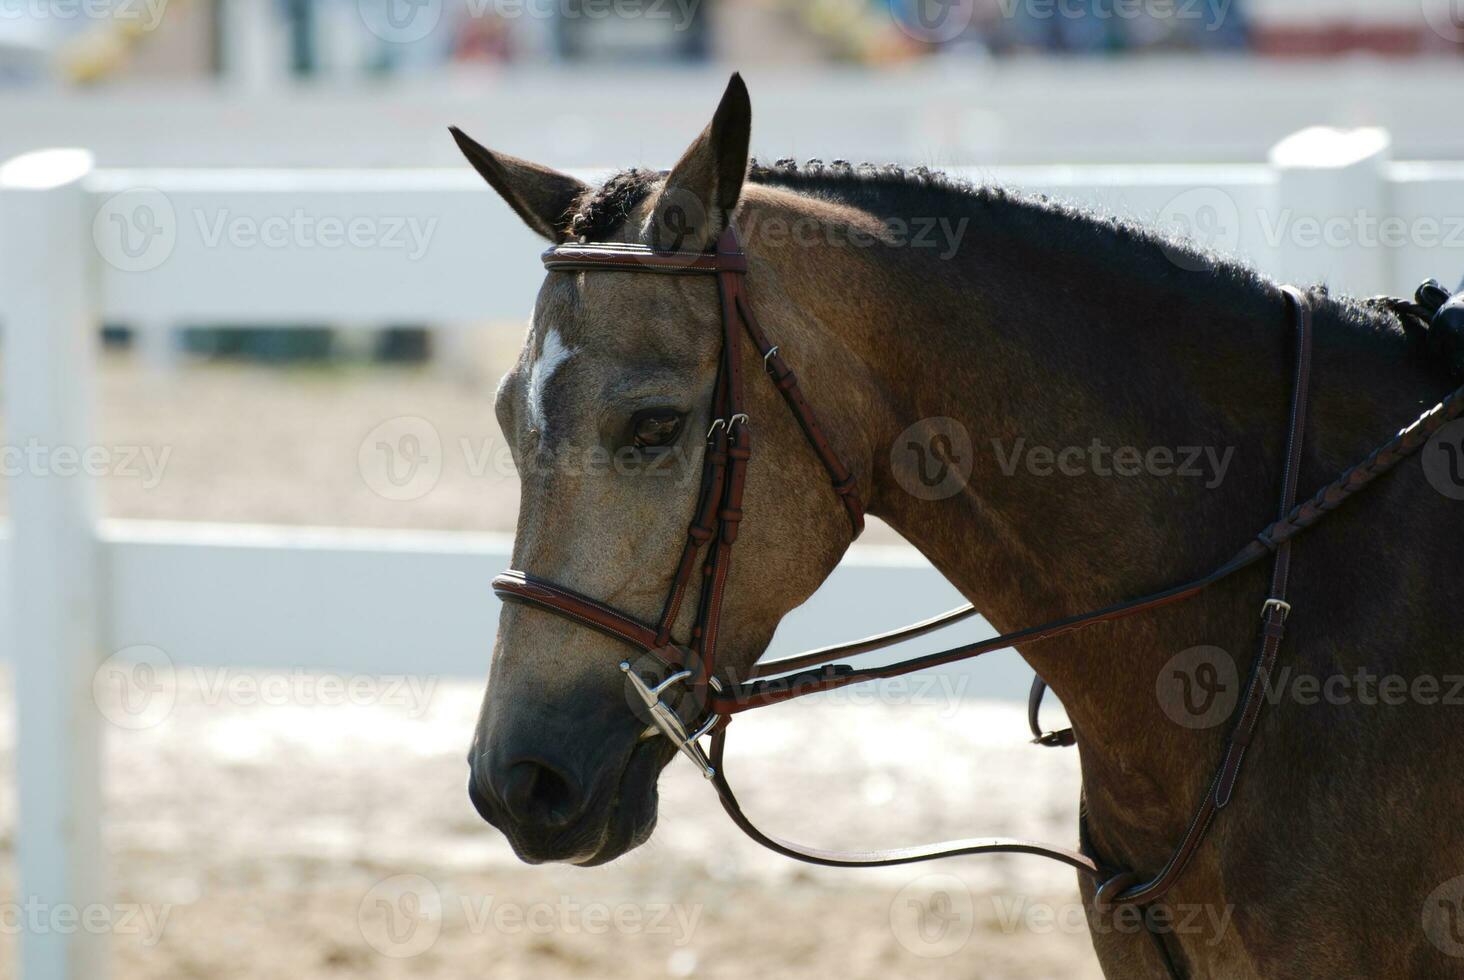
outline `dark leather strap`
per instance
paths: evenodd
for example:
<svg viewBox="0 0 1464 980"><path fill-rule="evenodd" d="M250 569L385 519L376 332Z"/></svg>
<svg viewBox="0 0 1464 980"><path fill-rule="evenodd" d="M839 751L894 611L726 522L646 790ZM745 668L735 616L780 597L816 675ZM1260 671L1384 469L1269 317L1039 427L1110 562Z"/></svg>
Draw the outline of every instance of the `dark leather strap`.
<svg viewBox="0 0 1464 980"><path fill-rule="evenodd" d="M620 269L624 271L669 274L714 275L724 271L747 272L746 260L740 249L729 252L665 252L635 244L586 243L559 245L546 250L542 256L543 266L551 271Z"/></svg>
<svg viewBox="0 0 1464 980"><path fill-rule="evenodd" d="M1230 801L1248 745L1251 740L1284 634L1290 606L1285 601L1291 554L1289 540L1275 550L1270 593L1261 610L1262 636L1260 651L1253 664L1244 700L1220 764L1208 790L1171 858L1153 878L1145 882L1133 872L1124 872L1104 883L1095 897L1095 903L1144 904L1160 899L1178 880L1201 843L1217 811ZM1296 349L1290 413L1278 520L1284 520L1295 506L1309 396L1312 353L1312 310L1307 297L1289 285L1283 289L1295 314Z"/></svg>
<svg viewBox="0 0 1464 980"><path fill-rule="evenodd" d="M841 666L740 683L713 697L713 710L727 715L865 681L890 678L959 661L1025 643L1035 643L1104 622L1118 620L1192 597L1211 585L1266 557L1271 552L1258 541L1252 541L1231 559L1202 577L1140 598L1119 602L1088 613L1065 617L1050 622L892 664L860 669ZM765 675L782 660L758 667L758 675ZM867 640L853 645L875 650ZM790 660L808 661L812 655L801 655Z"/></svg>
<svg viewBox="0 0 1464 980"><path fill-rule="evenodd" d="M1076 736L1071 728L1049 731L1044 731L1040 723L1040 710L1043 698L1047 688L1046 682L1039 676L1034 676L1032 685L1029 690L1027 716L1029 728L1033 736L1032 743L1047 747L1068 747L1076 744Z"/></svg>
<svg viewBox="0 0 1464 980"><path fill-rule="evenodd" d="M724 753L726 723L713 731L710 756L714 772L711 781L725 810L737 826L756 842L782 855L813 864L836 867L871 867L907 864L948 857L997 853L1016 853L1040 856L1061 862L1091 876L1100 877L1105 873L1091 858L1078 852L1022 839L997 837L957 840L920 846L860 852L842 852L802 846L762 831L745 814L727 780Z"/></svg>
<svg viewBox="0 0 1464 980"><path fill-rule="evenodd" d="M779 348L771 344L758 323L750 305L739 295L737 299L737 308L748 333L763 360L764 365L804 433L807 441L824 466L833 486L848 514L855 538L861 534L865 524L864 507L856 482L828 441L811 406L804 397L795 374L782 357Z"/></svg>
<svg viewBox="0 0 1464 980"><path fill-rule="evenodd" d="M524 602L565 616L647 652L656 652L664 647L659 643L654 629L608 606L575 591L511 568L496 576L490 585L500 598Z"/></svg>
<svg viewBox="0 0 1464 980"><path fill-rule="evenodd" d="M906 627L847 643L817 649L793 656L760 662L754 665L750 675L751 679L786 673L880 649L939 630L978 614L974 605L969 604Z"/></svg>

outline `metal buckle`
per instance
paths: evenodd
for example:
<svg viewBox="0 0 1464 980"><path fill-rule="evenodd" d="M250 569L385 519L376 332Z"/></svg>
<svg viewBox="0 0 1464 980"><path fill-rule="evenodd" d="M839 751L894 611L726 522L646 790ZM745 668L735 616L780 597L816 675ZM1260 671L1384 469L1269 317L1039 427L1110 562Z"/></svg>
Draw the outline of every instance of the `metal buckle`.
<svg viewBox="0 0 1464 980"><path fill-rule="evenodd" d="M1047 747L1068 747L1075 744L1075 738L1072 728L1048 731L1030 740L1031 744Z"/></svg>
<svg viewBox="0 0 1464 980"><path fill-rule="evenodd" d="M779 345L772 345L763 357L763 362L765 370L771 370L769 363L770 359L779 353Z"/></svg>
<svg viewBox="0 0 1464 980"><path fill-rule="evenodd" d="M1268 598L1263 604L1261 612L1261 618L1265 618L1272 607L1280 609L1283 623L1291 611L1291 605L1283 600L1275 598Z"/></svg>
<svg viewBox="0 0 1464 980"><path fill-rule="evenodd" d="M740 421L745 426L750 424L749 416L745 413L738 413L733 415L727 423L729 433L734 426Z"/></svg>
<svg viewBox="0 0 1464 980"><path fill-rule="evenodd" d="M666 737L697 766L705 778L712 779L716 773L698 740L713 728L720 718L714 711L695 732L689 733L678 714L661 700L661 694L671 686L692 676L693 672L688 669L677 671L654 687L649 687L633 669L629 661L622 661L618 665L649 710L653 723L639 736L642 740L660 734ZM715 690L721 691L721 685L714 677L709 682Z"/></svg>
<svg viewBox="0 0 1464 980"><path fill-rule="evenodd" d="M710 440L719 428L727 426L727 420L720 418L713 420L707 434L707 439Z"/></svg>

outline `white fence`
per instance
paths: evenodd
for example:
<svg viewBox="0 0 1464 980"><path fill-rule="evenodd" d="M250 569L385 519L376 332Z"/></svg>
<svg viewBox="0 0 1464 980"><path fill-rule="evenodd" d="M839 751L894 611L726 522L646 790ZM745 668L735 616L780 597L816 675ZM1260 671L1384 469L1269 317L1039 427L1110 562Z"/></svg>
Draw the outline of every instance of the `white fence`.
<svg viewBox="0 0 1464 980"><path fill-rule="evenodd" d="M287 323L310 319L364 325L402 318L451 326L524 317L540 279L537 242L476 178L459 171L266 172L95 171L82 151L50 151L17 158L0 169L0 299L8 444L90 447L96 327L103 317L158 332L184 322ZM0 566L0 610L16 672L19 895L55 906L106 901L99 833L99 723L91 686L101 655L135 644L159 645L180 662L388 671L484 674L497 610L486 581L507 559L507 542L497 536L100 522L92 480L26 473L10 479L11 528ZM1242 254L1278 277L1304 281L1323 279L1351 292L1406 291L1430 273L1452 277L1464 268L1464 164L1391 162L1385 133L1308 131L1282 141L1265 165L1000 168L971 175L1092 203L1137 217L1187 225L1211 245ZM855 552L821 595L779 630L779 648L856 634L953 605L955 597L928 566L897 550ZM81 930L23 935L22 968L26 978L99 978L106 974L103 940ZM991 682L1017 689L1024 676L1012 669Z"/></svg>
<svg viewBox="0 0 1464 980"><path fill-rule="evenodd" d="M1132 162L1255 162L1287 134L1309 125L1382 126L1391 132L1400 159L1464 158L1464 128L1452 124L1464 78L1464 58L1346 58L1306 60L1176 55L1115 58L934 59L888 71L745 66L755 112L752 152L765 160L786 156L929 165ZM668 165L706 123L728 80L725 67L663 69L616 67L609 91L604 68L522 67L466 73L443 84L398 83L356 88L316 83L261 94L226 85L103 86L77 91L0 90L0 160L40 146L85 144L103 167L320 167L345 162L356 168L460 167L460 156L445 128L455 123L496 149L561 166Z"/></svg>

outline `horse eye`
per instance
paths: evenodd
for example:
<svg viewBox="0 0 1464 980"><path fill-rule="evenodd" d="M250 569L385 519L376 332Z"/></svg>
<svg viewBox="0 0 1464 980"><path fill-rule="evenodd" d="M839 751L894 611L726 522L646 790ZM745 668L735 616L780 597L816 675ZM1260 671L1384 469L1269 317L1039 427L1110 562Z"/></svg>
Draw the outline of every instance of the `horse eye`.
<svg viewBox="0 0 1464 980"><path fill-rule="evenodd" d="M649 409L638 413L633 417L631 426L633 443L638 448L655 448L667 446L678 437L685 414L666 409Z"/></svg>

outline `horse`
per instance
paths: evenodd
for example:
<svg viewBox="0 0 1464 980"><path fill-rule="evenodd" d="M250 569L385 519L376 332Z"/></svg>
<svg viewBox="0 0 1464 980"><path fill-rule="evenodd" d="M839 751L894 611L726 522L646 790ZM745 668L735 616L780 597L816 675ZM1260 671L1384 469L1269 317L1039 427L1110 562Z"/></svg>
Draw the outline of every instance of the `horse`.
<svg viewBox="0 0 1464 980"><path fill-rule="evenodd" d="M734 227L746 251L746 291L868 508L919 550L998 629L1007 630L1139 595L1210 568L1274 519L1293 391L1294 337L1280 286L1251 268L1161 231L1057 202L914 169L750 159L751 102L735 75L709 124L669 171L625 169L596 186L454 135L470 163L528 226L553 245L619 242L680 254L710 250ZM1098 960L1107 977L1464 976L1464 840L1461 730L1449 673L1464 626L1461 497L1413 457L1297 541L1290 574L1287 632L1237 789L1159 909L1225 911L1223 935L1114 929L1089 877L1078 876ZM525 346L496 393L496 415L523 481L513 564L649 623L661 614L697 503L696 485L722 374L723 310L707 277L550 269L539 292ZM1164 864L1207 792L1259 627L1268 570L1255 563L1191 598L1017 649L1066 707L1082 765L1081 851L1108 866L1154 871ZM469 797L524 861L602 865L648 840L657 821L657 776L677 751L628 708L621 641L529 603L504 603L470 758ZM825 581L855 536L827 469L763 372L759 350L740 350L746 417L759 449L746 465L736 564L726 578L717 670L750 677L781 619ZM1309 407L1297 476L1303 493L1324 485L1459 383L1438 359L1424 356L1398 304L1336 296L1320 285L1307 291L1313 341ZM690 602L668 624L679 638L698 628ZM1401 682L1403 695L1383 699L1365 677Z"/></svg>

